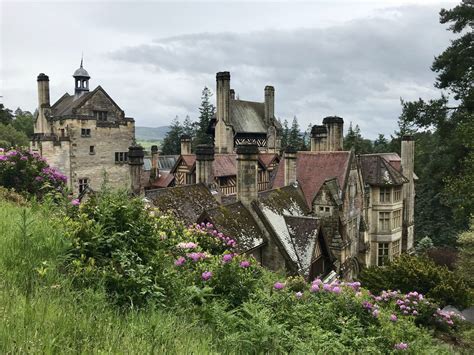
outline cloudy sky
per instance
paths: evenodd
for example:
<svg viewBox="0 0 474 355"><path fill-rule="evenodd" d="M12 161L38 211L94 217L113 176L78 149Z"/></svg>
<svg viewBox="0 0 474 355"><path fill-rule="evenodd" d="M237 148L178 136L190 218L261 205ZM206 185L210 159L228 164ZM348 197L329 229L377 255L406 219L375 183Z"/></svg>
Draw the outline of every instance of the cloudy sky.
<svg viewBox="0 0 474 355"><path fill-rule="evenodd" d="M434 57L446 48L452 35L437 21L440 7L453 8L459 1L412 0L279 2L232 2L86 1L0 1L1 42L0 77L0 99L7 107L34 110L37 102L36 77L41 71L50 76L51 101L57 100L65 92L73 92L73 74L84 52L84 66L92 77L90 84L93 88L100 84L139 126L153 126L167 125L175 116L197 118L201 92L205 85L215 90L215 72L227 70L231 72L231 85L242 100L263 101L264 85L274 85L276 92L276 114L281 119L292 119L296 114L301 126L319 123L326 115L340 115L348 123L359 124L364 136L374 138L379 133L391 134L395 129L400 110L400 99L430 98L439 95L433 86L434 75L429 69Z"/></svg>

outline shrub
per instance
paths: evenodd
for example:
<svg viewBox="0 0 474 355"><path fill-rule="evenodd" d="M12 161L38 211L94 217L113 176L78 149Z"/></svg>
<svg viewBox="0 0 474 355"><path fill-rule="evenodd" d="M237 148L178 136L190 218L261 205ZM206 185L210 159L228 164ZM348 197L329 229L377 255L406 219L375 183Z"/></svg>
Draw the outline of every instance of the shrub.
<svg viewBox="0 0 474 355"><path fill-rule="evenodd" d="M49 167L46 161L36 153L28 151L12 150L6 152L0 147L0 185L8 189L13 189L17 192L24 195L29 196L33 195L41 198L47 194L54 193L61 193L64 191L67 178L62 174L53 168Z"/></svg>
<svg viewBox="0 0 474 355"><path fill-rule="evenodd" d="M423 294L432 299L443 307L447 305L451 305L464 308L470 304L469 288L466 282L456 274L448 270L447 267L438 266L431 260L427 258L407 255L403 255L382 268L373 266L365 269L361 272L359 277L364 286L374 293L379 293L386 289L399 290L404 293L412 291L416 291Z"/></svg>

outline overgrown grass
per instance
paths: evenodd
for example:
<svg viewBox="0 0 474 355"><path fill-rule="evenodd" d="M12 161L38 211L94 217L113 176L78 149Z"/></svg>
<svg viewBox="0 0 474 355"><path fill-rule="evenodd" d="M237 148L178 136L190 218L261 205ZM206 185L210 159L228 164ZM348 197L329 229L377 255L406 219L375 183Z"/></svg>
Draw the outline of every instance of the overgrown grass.
<svg viewBox="0 0 474 355"><path fill-rule="evenodd" d="M0 353L180 353L213 353L212 345L212 333L200 324L194 314L180 315L167 311L152 309L122 312L110 305L103 291L88 289L78 291L71 286L72 280L60 272L65 250L70 247L69 241L64 239L64 232L61 225L55 223L49 218L52 211L46 206L35 208L22 208L0 200Z"/></svg>

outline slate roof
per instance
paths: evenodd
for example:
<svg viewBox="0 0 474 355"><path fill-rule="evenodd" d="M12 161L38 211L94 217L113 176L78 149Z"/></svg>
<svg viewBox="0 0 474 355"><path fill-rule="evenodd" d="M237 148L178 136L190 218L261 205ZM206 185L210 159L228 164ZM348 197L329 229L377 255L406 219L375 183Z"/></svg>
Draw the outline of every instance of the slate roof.
<svg viewBox="0 0 474 355"><path fill-rule="evenodd" d="M348 170L350 166L351 156L351 151L323 152L313 152L305 151L297 153L296 170L296 179L302 190L308 206L311 206L313 200L316 195L325 181L332 178L336 178L338 183L342 189L345 185ZM279 165L273 181L273 188L282 187L284 184L284 174L285 164L281 163Z"/></svg>
<svg viewBox="0 0 474 355"><path fill-rule="evenodd" d="M164 213L169 212L188 225L196 222L201 214L206 210L214 208L218 206L218 203L207 188L202 184L189 185L158 189L145 191L145 197L151 200L154 205Z"/></svg>
<svg viewBox="0 0 474 355"><path fill-rule="evenodd" d="M318 241L318 236L320 223L319 219L312 217L302 217L284 216L285 220L292 244L298 259L298 267L300 272L305 276L309 275L312 259L314 249Z"/></svg>
<svg viewBox="0 0 474 355"><path fill-rule="evenodd" d="M235 133L256 133L267 134L267 128L265 123L264 110L264 103L240 100L230 100L230 123L233 127Z"/></svg>
<svg viewBox="0 0 474 355"><path fill-rule="evenodd" d="M214 158L213 167L213 173L215 177L234 176L237 174L237 154L216 154Z"/></svg>
<svg viewBox="0 0 474 355"><path fill-rule="evenodd" d="M245 252L255 248L263 244L264 241L262 232L252 215L244 206L241 202L236 202L230 204L221 206L205 211L198 220L198 222L207 221L211 222L219 232L232 237L237 241L237 252Z"/></svg>
<svg viewBox="0 0 474 355"><path fill-rule="evenodd" d="M364 182L370 185L378 186L391 185L401 185L408 181L402 174L389 163L386 159L379 155L361 155L360 158L361 169Z"/></svg>
<svg viewBox="0 0 474 355"><path fill-rule="evenodd" d="M179 157L179 155L159 155L158 158L158 168L160 172L169 172L174 166ZM144 170L151 170L152 165L151 162L151 158L152 157L148 156L144 158Z"/></svg>
<svg viewBox="0 0 474 355"><path fill-rule="evenodd" d="M279 155L274 153L260 153L258 156L258 158L261 164L267 168L268 168L270 164L271 164L276 160L278 163L279 159Z"/></svg>
<svg viewBox="0 0 474 355"><path fill-rule="evenodd" d="M155 179L150 185L151 188L155 187L158 188L165 188L170 186L174 179L174 175L168 172L161 172L160 170L158 179Z"/></svg>
<svg viewBox="0 0 474 355"><path fill-rule="evenodd" d="M285 220L285 216L296 217L303 217L307 215L309 211L299 187L291 185L282 188L270 190L259 193L259 199L253 203L258 213L263 217L264 221L269 229L273 230L273 234L277 237L283 248L292 262L299 266L300 264L297 252L294 247L292 238L289 231Z"/></svg>

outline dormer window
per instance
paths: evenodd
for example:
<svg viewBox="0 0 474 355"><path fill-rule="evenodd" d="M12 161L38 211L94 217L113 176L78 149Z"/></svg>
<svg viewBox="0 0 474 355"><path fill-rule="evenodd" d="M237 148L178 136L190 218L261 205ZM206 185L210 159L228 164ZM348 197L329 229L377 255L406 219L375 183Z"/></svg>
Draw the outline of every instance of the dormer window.
<svg viewBox="0 0 474 355"><path fill-rule="evenodd" d="M107 111L94 111L94 115L98 122L99 121L103 122L107 121Z"/></svg>

